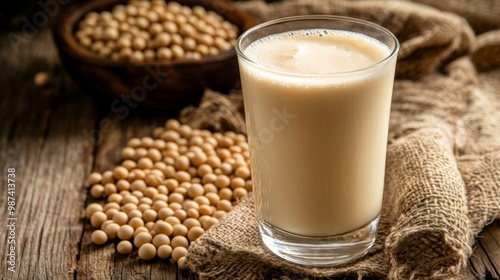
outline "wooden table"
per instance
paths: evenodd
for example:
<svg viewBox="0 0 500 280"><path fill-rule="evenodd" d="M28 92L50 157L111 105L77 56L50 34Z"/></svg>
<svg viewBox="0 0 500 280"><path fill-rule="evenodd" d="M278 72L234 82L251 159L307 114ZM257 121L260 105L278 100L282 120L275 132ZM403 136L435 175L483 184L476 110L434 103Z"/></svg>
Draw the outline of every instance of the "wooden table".
<svg viewBox="0 0 500 280"><path fill-rule="evenodd" d="M93 171L103 171L114 167L118 162L121 150L128 138L151 135L153 128L164 124L167 117L142 116L131 114L121 121L118 114L110 113L110 104L105 102L99 106L95 99L81 90L62 69L48 29L44 28L34 39L20 45L16 53L7 38L7 32L0 33L0 89L1 93L0 108L0 166L1 186L0 207L2 216L0 230L0 276L15 279L189 279L197 276L179 270L174 262L167 260L141 261L135 253L125 256L115 253L115 245L112 241L101 247L91 243L91 226L84 216L84 207L92 200L85 185L86 176ZM474 254L470 260L473 269L484 278L500 278L500 222L496 221L484 230ZM9 168L15 168L15 182L15 211L11 217L7 211L8 195L6 188ZM7 257L9 249L7 236L13 232L15 238L16 273L8 271ZM33 78L39 71L48 71L53 77L51 84L43 89L34 85ZM15 222L15 229L11 231L6 225Z"/></svg>

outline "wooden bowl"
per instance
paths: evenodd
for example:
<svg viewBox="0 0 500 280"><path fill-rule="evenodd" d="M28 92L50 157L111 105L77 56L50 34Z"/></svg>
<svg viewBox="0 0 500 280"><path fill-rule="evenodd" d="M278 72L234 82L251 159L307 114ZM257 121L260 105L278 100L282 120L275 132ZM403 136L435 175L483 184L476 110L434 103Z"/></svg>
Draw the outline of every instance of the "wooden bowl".
<svg viewBox="0 0 500 280"><path fill-rule="evenodd" d="M236 53L234 47L217 55L204 57L199 60L156 61L150 62L134 63L127 61L116 61L98 56L78 43L74 35L79 21L90 11L100 11L111 10L114 5L128 3L122 0L93 0L80 5L71 6L58 18L54 27L54 37L63 65L76 81L88 90L100 97L111 97L102 99L110 101L111 110L119 111L120 106L129 106L134 109L139 103L141 108L164 110L178 109L186 105L199 102L205 88L209 88L224 92L234 87L239 78L239 74ZM180 4L192 7L198 5L216 12L225 19L238 27L240 34L255 25L255 19L224 0L176 0Z"/></svg>

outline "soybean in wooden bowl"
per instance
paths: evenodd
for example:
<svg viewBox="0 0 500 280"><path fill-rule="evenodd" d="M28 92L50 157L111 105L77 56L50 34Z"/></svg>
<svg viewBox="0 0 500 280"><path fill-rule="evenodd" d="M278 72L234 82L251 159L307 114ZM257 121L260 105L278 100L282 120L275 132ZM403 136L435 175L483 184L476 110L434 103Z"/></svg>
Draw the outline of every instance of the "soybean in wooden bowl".
<svg viewBox="0 0 500 280"><path fill-rule="evenodd" d="M79 29L80 22L91 12L111 11L116 5L126 5L130 1L114 0L96 0L70 6L58 18L54 27L54 37L63 65L74 79L84 88L104 102L107 102L116 109L121 105L135 108L137 103L141 109L164 110L177 110L187 105L198 103L206 87L224 92L234 87L239 79L239 74L236 54L234 46L217 54L194 58L163 60L155 59L148 61L141 61L119 60L101 56L82 45L77 39L75 34ZM240 10L229 2L222 0L176 0L179 4L192 8L196 6L202 7L207 11L213 11L237 28L238 32L237 36L255 25L255 19L250 15Z"/></svg>

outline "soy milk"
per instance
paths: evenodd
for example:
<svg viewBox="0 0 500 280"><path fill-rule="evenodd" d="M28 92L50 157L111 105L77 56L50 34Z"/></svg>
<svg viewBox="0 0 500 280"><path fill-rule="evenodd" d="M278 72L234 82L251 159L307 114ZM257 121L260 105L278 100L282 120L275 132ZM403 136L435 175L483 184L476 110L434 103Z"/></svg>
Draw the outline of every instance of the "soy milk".
<svg viewBox="0 0 500 280"><path fill-rule="evenodd" d="M367 224L379 215L382 201L389 116L394 74L394 61L383 61L391 53L388 47L375 39L354 32L317 29L281 33L269 36L252 43L243 51L248 60L240 60L240 69L250 144L255 203L258 214L266 222L285 231L306 236L330 236L349 232ZM371 67L370 71L362 70Z"/></svg>

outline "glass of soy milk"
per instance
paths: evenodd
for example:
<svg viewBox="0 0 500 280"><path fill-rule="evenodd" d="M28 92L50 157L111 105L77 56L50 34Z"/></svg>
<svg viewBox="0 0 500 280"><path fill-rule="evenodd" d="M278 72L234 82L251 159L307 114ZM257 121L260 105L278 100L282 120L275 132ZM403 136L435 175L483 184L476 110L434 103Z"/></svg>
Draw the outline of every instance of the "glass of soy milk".
<svg viewBox="0 0 500 280"><path fill-rule="evenodd" d="M382 204L389 116L399 42L392 33L376 24L356 19L333 16L300 16L275 20L258 25L241 35L236 44L239 63L250 149L255 206L262 240L271 251L289 261L305 265L331 266L350 262L365 255L374 243Z"/></svg>

